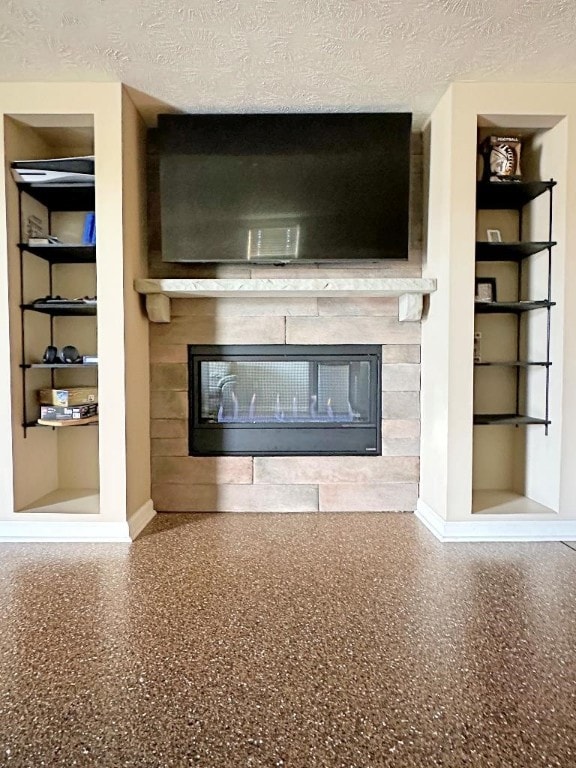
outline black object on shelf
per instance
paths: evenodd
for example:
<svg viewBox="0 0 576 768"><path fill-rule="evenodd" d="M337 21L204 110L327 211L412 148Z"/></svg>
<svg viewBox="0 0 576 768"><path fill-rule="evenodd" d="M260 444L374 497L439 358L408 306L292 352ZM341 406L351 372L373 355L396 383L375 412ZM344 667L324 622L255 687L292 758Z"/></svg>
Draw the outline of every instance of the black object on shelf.
<svg viewBox="0 0 576 768"><path fill-rule="evenodd" d="M48 304L52 305L67 304L87 305L92 304L96 304L96 296L87 296L71 299L57 295L52 295L50 294L34 300L31 304Z"/></svg>
<svg viewBox="0 0 576 768"><path fill-rule="evenodd" d="M97 310L96 303L88 303L66 302L53 303L33 302L35 303L22 305L22 309L34 311L54 316L77 316L96 315Z"/></svg>
<svg viewBox="0 0 576 768"><path fill-rule="evenodd" d="M555 241L525 242L488 242L480 241L476 243L476 261L483 262L518 262L525 258L543 251L556 245Z"/></svg>
<svg viewBox="0 0 576 768"><path fill-rule="evenodd" d="M52 211L93 211L95 207L95 188L94 183L17 183L19 191L29 195Z"/></svg>
<svg viewBox="0 0 576 768"><path fill-rule="evenodd" d="M547 181L517 182L477 182L477 210L504 210L509 209L518 210L545 192L551 190L557 183L553 180Z"/></svg>
<svg viewBox="0 0 576 768"><path fill-rule="evenodd" d="M546 309L555 305L555 302L551 302L546 300L538 301L499 302L485 302L479 301L475 302L475 312L479 314L498 314L511 313L518 314L539 309Z"/></svg>
<svg viewBox="0 0 576 768"><path fill-rule="evenodd" d="M29 245L21 242L18 246L21 251L27 252L39 257L53 264L96 263L96 249L94 245L65 244Z"/></svg>
<svg viewBox="0 0 576 768"><path fill-rule="evenodd" d="M474 414L474 425L511 425L515 426L528 425L543 425L548 426L551 422L546 418L538 418L527 416L520 414Z"/></svg>

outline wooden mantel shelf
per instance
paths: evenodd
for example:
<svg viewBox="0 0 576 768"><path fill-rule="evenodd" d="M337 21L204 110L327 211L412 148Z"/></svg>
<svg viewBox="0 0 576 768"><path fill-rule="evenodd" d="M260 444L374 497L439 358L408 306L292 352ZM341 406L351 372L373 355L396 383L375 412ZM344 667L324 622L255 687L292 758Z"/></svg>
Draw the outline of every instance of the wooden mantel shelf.
<svg viewBox="0 0 576 768"><path fill-rule="evenodd" d="M347 278L331 279L327 278L253 279L224 278L202 279L148 279L135 280L135 290L146 296L146 307L150 322L171 322L170 299L179 298L227 298L263 298L270 297L287 298L311 296L324 297L399 297L399 321L418 321L422 318L423 296L436 291L436 280L429 278Z"/></svg>

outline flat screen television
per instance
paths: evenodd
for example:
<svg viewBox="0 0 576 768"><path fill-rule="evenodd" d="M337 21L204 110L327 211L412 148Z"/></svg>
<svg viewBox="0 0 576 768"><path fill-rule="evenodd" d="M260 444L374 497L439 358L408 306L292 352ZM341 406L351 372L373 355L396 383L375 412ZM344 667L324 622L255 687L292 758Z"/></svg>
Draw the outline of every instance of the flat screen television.
<svg viewBox="0 0 576 768"><path fill-rule="evenodd" d="M320 114L250 114L160 115L157 132L160 162L162 257L166 262L291 263L371 262L386 259L407 259L408 247L411 114L405 113L328 113Z"/></svg>

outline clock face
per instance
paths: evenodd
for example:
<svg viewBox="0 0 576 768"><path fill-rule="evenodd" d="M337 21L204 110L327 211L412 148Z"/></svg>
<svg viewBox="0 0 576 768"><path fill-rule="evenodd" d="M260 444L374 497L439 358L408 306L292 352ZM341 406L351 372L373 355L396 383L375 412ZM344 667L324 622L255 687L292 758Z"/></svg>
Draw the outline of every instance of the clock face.
<svg viewBox="0 0 576 768"><path fill-rule="evenodd" d="M501 144L491 148L490 155L490 170L492 174L505 176L516 174L516 156L512 147L505 144Z"/></svg>

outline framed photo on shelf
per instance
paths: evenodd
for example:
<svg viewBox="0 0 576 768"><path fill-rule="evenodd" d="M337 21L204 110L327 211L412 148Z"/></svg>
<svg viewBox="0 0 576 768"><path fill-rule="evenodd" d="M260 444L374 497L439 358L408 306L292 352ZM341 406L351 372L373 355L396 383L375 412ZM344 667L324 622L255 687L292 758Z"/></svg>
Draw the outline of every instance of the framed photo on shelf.
<svg viewBox="0 0 576 768"><path fill-rule="evenodd" d="M489 303L497 301L496 295L496 277L477 277L475 281L475 302Z"/></svg>
<svg viewBox="0 0 576 768"><path fill-rule="evenodd" d="M502 242L501 232L497 229L487 229L487 242L498 243Z"/></svg>

